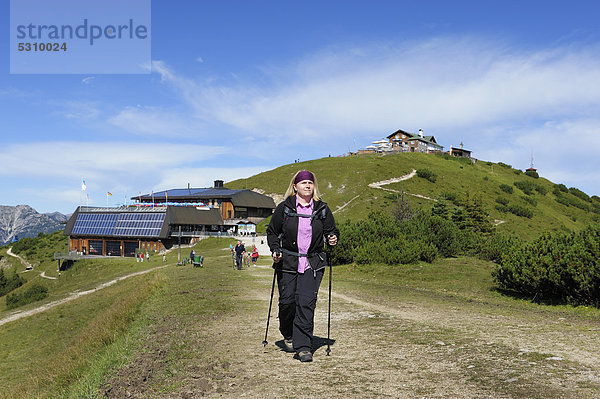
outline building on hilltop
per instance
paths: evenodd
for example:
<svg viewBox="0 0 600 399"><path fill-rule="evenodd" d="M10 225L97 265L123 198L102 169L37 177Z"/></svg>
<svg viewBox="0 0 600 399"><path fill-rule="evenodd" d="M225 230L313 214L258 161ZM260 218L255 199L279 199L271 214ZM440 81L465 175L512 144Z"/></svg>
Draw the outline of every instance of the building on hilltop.
<svg viewBox="0 0 600 399"><path fill-rule="evenodd" d="M400 129L393 133L387 136L388 142L391 144L392 150L403 152L412 152L431 153L443 151L443 146L438 144L433 135L425 136L420 128L418 134L409 133Z"/></svg>
<svg viewBox="0 0 600 399"><path fill-rule="evenodd" d="M471 155L472 151L464 149L463 147L463 143L461 141L460 146L460 148L455 148L451 146L449 152L448 150L448 154L456 157L463 158L471 158Z"/></svg>

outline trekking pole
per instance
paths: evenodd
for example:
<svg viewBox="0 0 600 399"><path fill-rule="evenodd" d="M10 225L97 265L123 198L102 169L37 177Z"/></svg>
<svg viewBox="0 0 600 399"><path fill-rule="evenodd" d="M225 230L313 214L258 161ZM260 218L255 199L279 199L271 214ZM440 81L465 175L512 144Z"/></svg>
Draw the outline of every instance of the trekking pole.
<svg viewBox="0 0 600 399"><path fill-rule="evenodd" d="M330 336L331 314L331 303L332 281L332 266L330 261L329 270L329 292L328 303L329 301L328 308L328 318L327 339L327 343L326 356L330 356L331 351L330 346Z"/></svg>
<svg viewBox="0 0 600 399"><path fill-rule="evenodd" d="M265 337L262 343L265 348L268 343L267 341L268 327L269 329L270 316L272 305L274 290L276 275L276 270L274 270L270 299L270 303L268 313L267 321L266 326Z"/></svg>

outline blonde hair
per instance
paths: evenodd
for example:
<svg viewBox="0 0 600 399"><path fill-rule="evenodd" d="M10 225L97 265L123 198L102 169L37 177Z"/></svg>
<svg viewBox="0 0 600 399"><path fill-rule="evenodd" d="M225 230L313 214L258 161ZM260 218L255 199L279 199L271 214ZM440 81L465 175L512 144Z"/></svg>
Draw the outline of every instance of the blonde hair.
<svg viewBox="0 0 600 399"><path fill-rule="evenodd" d="M301 169L294 174L286 191L284 197L286 198L293 195L296 195L296 191L294 188L294 182L297 176L301 171ZM313 174L314 180L313 184L314 182L313 200L316 201L320 200L321 195L319 191L318 186L317 179L315 174L311 172Z"/></svg>

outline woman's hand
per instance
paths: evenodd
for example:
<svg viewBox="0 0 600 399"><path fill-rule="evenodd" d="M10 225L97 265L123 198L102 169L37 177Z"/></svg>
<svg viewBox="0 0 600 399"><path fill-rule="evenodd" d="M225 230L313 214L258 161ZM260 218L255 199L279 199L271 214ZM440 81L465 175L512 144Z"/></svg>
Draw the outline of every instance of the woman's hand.
<svg viewBox="0 0 600 399"><path fill-rule="evenodd" d="M338 239L336 235L332 234L328 235L328 242L330 246L335 246L337 243L337 239Z"/></svg>
<svg viewBox="0 0 600 399"><path fill-rule="evenodd" d="M279 263L280 262L282 258L282 254L280 253L274 253L276 252L272 253L272 257L275 263Z"/></svg>

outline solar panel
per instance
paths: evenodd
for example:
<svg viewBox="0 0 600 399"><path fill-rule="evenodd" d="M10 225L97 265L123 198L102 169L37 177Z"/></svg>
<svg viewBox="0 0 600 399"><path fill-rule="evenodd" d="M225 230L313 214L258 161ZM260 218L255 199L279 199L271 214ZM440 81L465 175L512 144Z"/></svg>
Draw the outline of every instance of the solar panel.
<svg viewBox="0 0 600 399"><path fill-rule="evenodd" d="M78 214L72 233L74 235L112 235L113 230L118 218L119 214Z"/></svg>
<svg viewBox="0 0 600 399"><path fill-rule="evenodd" d="M82 213L78 215L71 234L76 235L115 236L136 237L155 237L159 236L165 217L165 213Z"/></svg>
<svg viewBox="0 0 600 399"><path fill-rule="evenodd" d="M137 236L148 237L157 237L160 233L164 219L166 213L124 213L119 215L113 235L120 236L139 237Z"/></svg>

